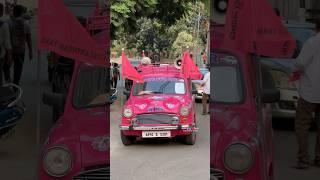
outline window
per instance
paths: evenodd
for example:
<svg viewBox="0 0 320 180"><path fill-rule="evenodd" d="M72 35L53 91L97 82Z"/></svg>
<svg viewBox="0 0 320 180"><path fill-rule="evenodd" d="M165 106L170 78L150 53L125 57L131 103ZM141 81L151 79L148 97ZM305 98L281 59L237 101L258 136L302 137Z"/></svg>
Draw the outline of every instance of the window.
<svg viewBox="0 0 320 180"><path fill-rule="evenodd" d="M225 53L219 53L214 56L215 60L212 64L211 62L213 70L211 76L212 85L210 90L214 96L209 96L213 102L222 103L239 103L243 100L244 96L244 89L243 85L242 76L237 58L229 55Z"/></svg>
<svg viewBox="0 0 320 180"><path fill-rule="evenodd" d="M108 99L107 88L108 90L107 84L108 86L108 73L107 68L84 65L80 67L78 74L73 99L74 106L80 108L95 106L104 105L107 103Z"/></svg>
<svg viewBox="0 0 320 180"><path fill-rule="evenodd" d="M147 78L143 84L137 84L134 86L134 90L133 95L136 96L151 94L173 94L182 95L186 93L185 81L183 79L175 78L167 78L160 77L156 78Z"/></svg>

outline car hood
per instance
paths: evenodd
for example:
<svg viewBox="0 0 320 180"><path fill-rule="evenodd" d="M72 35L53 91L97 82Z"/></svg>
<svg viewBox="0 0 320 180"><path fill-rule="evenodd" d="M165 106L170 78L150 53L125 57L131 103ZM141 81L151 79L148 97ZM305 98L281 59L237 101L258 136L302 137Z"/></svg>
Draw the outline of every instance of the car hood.
<svg viewBox="0 0 320 180"><path fill-rule="evenodd" d="M89 109L78 111L75 113L69 113L61 118L56 124L52 130L46 144L47 148L52 146L59 145L63 145L67 147L73 154L75 161L81 163L83 167L87 167L99 165L104 165L109 163L110 156L109 155L109 123L108 119L109 113L106 112L106 108L99 108L97 109Z"/></svg>
<svg viewBox="0 0 320 180"><path fill-rule="evenodd" d="M106 112L105 108L98 109L92 109L85 112L79 115L77 120L79 140L81 148L82 163L86 166L93 166L101 164L106 164L106 162L109 162L109 152L110 148L109 141L109 123L108 119L109 113Z"/></svg>
<svg viewBox="0 0 320 180"><path fill-rule="evenodd" d="M191 102L187 100L188 99L184 96L178 95L148 95L144 96L132 96L128 102L127 102L125 107L132 108L135 114L152 113L162 113L160 112L169 113L179 113L180 111L181 106L188 104L191 104Z"/></svg>
<svg viewBox="0 0 320 180"><path fill-rule="evenodd" d="M220 158L222 158L223 153L225 149L229 144L233 142L237 142L242 141L240 142L248 143L252 142L252 138L256 137L257 131L257 115L253 112L248 109L240 107L241 106L236 107L228 106L223 106L219 107L215 107L212 114L211 121L211 153L212 153L211 160L211 165L222 162Z"/></svg>

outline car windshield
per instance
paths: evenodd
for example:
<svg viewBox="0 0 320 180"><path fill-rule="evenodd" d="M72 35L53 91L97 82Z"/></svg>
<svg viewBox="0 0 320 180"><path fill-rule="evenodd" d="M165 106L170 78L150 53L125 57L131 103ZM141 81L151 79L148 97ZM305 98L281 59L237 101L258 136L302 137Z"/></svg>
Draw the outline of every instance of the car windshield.
<svg viewBox="0 0 320 180"><path fill-rule="evenodd" d="M79 70L73 98L74 107L81 108L96 106L102 106L106 104L108 98L107 89L108 89L107 84L107 80L108 76L107 69L102 67L98 67L85 65L81 65Z"/></svg>
<svg viewBox="0 0 320 180"><path fill-rule="evenodd" d="M177 78L158 77L156 78L147 78L144 83L135 84L134 88L133 93L134 96L138 96L152 94L173 94L182 95L186 93L185 81L183 79Z"/></svg>
<svg viewBox="0 0 320 180"><path fill-rule="evenodd" d="M131 65L135 66L133 67L138 67L140 63L140 61L132 60L134 61L130 61Z"/></svg>
<svg viewBox="0 0 320 180"><path fill-rule="evenodd" d="M207 69L200 68L200 72L201 72L203 76L210 71Z"/></svg>
<svg viewBox="0 0 320 180"><path fill-rule="evenodd" d="M242 76L240 69L239 63L236 57L230 55L225 53L217 53L212 56L211 67L212 67L211 84L214 84L211 87L212 96L209 96L213 102L220 103L239 103L244 99L244 94Z"/></svg>

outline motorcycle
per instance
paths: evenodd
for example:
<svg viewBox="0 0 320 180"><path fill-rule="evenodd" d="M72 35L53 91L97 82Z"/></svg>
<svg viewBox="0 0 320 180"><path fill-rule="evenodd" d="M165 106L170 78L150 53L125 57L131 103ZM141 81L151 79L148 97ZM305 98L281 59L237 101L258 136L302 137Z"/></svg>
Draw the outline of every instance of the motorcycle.
<svg viewBox="0 0 320 180"><path fill-rule="evenodd" d="M17 124L22 118L24 114L26 109L25 105L21 99L23 93L22 89L18 86L12 83L8 83L0 87L0 138L2 138L14 130L14 128Z"/></svg>

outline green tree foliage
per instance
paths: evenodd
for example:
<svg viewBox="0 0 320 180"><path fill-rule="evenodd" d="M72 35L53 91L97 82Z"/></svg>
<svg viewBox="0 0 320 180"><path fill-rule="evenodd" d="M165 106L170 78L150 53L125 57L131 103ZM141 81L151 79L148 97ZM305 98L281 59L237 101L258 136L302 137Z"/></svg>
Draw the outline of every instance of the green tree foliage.
<svg viewBox="0 0 320 180"><path fill-rule="evenodd" d="M209 0L203 0L203 2L195 0L111 0L111 36L113 43L114 50L119 49L120 44L127 49L136 49L139 53L143 50L150 51L158 53L164 51L175 51L181 53L181 44L183 47L186 43L189 47L197 45L203 48L206 44L208 30L206 26L207 20L209 15L206 11ZM200 26L198 30L198 22Z"/></svg>

